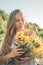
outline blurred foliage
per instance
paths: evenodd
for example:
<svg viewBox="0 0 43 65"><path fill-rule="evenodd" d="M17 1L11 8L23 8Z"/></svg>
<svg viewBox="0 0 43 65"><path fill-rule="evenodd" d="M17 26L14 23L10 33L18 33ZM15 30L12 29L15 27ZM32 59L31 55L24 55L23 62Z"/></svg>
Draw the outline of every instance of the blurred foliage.
<svg viewBox="0 0 43 65"><path fill-rule="evenodd" d="M9 15L2 10L0 10L0 41L4 38L5 34L7 21L9 17ZM37 35L43 39L43 29L41 29L38 25L34 23L30 23L26 22L24 27L27 29L33 29L37 34Z"/></svg>
<svg viewBox="0 0 43 65"><path fill-rule="evenodd" d="M0 10L0 43L1 41L4 37L5 36L6 26L9 15L7 14L2 10Z"/></svg>

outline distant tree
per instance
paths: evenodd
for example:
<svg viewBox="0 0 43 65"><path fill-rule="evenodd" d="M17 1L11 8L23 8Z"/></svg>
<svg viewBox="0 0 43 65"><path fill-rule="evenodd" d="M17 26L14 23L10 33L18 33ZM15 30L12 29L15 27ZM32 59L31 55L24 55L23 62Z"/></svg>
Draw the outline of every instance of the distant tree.
<svg viewBox="0 0 43 65"><path fill-rule="evenodd" d="M3 20L8 20L8 16L10 16L2 10L0 10L0 16L1 16Z"/></svg>

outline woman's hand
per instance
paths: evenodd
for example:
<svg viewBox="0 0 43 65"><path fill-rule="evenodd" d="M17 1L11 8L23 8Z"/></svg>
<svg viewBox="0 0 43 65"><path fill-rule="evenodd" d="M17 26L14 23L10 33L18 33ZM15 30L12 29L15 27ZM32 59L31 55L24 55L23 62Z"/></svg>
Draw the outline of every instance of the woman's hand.
<svg viewBox="0 0 43 65"><path fill-rule="evenodd" d="M26 58L21 58L22 61L27 62L33 59L32 57L24 57Z"/></svg>
<svg viewBox="0 0 43 65"><path fill-rule="evenodd" d="M22 64L26 62L28 62L34 58L31 57L24 57L26 58L21 58L19 62L17 59L15 63L18 64Z"/></svg>
<svg viewBox="0 0 43 65"><path fill-rule="evenodd" d="M24 52L20 50L24 50L21 48L20 49L18 45L17 47L13 48L11 52L10 53L10 57L14 57L22 55Z"/></svg>

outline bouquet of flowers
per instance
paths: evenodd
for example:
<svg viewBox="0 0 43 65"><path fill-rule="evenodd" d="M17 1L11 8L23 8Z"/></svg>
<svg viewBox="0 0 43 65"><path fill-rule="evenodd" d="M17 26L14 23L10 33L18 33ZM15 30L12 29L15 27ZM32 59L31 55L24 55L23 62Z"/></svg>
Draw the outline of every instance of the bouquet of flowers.
<svg viewBox="0 0 43 65"><path fill-rule="evenodd" d="M12 59L10 63L16 60L20 60L20 58L24 57L22 58L27 57L39 58L43 57L43 44L41 40L36 34L37 33L32 32L30 36L27 31L26 33L23 31L18 31L15 36L14 38L16 42L14 42L14 44L19 46L20 44L20 48L23 48L25 53L23 55L15 57L16 58Z"/></svg>
<svg viewBox="0 0 43 65"><path fill-rule="evenodd" d="M18 31L15 36L15 39L18 44L18 45L22 45L20 47L24 49L25 53L24 56L32 57L36 57L39 58L43 57L43 44L41 40L36 34L37 33L32 32L31 36L30 34L29 36L27 32L26 34L24 31Z"/></svg>

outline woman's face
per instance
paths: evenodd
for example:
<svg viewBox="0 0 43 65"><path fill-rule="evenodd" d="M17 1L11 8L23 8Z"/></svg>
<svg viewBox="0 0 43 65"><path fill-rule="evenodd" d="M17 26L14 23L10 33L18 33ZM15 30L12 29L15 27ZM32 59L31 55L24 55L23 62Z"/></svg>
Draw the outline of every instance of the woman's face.
<svg viewBox="0 0 43 65"><path fill-rule="evenodd" d="M22 13L18 12L15 16L16 28L16 30L22 30L24 25L24 19Z"/></svg>

